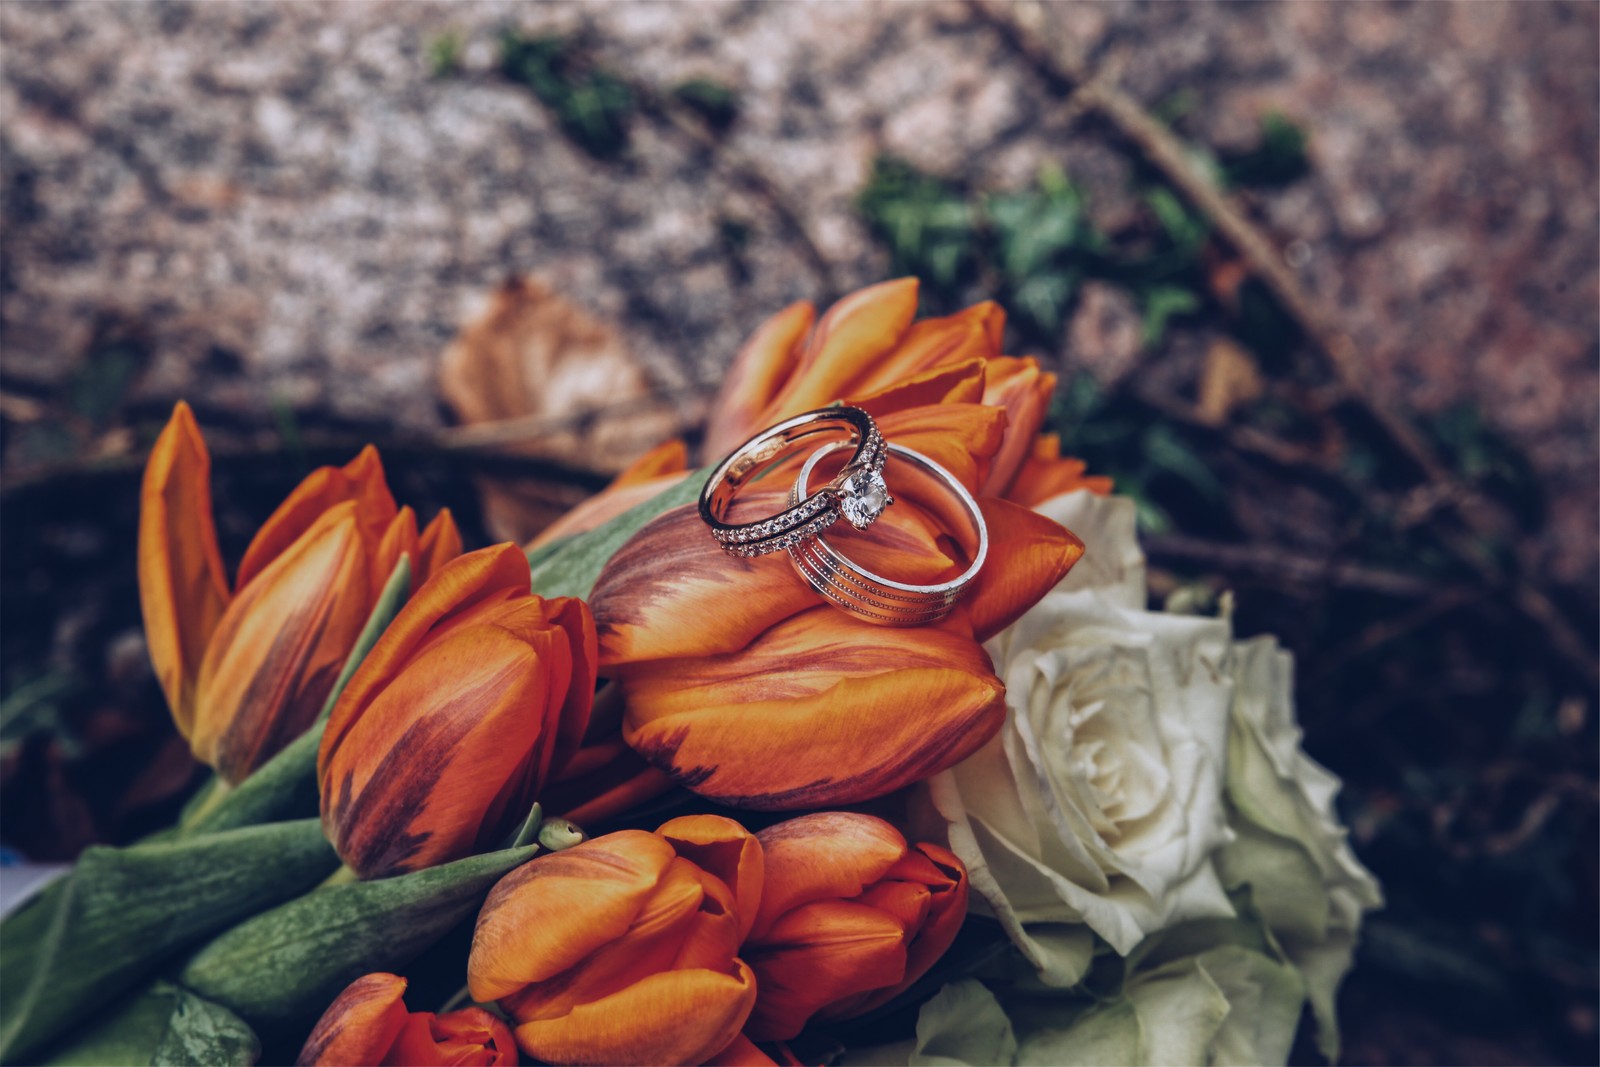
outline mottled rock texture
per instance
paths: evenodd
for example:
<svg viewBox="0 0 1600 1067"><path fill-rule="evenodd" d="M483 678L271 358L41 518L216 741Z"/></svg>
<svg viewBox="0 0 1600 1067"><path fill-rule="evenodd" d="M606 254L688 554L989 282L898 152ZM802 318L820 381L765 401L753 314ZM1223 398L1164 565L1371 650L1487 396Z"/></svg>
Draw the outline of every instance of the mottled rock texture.
<svg viewBox="0 0 1600 1067"><path fill-rule="evenodd" d="M703 150L659 124L637 119L624 157L599 162L574 144L539 100L496 73L498 31L588 31L601 61L653 87L709 76L738 90L743 108L723 143L762 165L828 262L837 289L880 278L886 268L851 204L880 151L978 187L1014 187L1052 158L1097 194L1096 211L1115 212L1130 156L1092 125L1072 121L1040 80L960 4L6 3L0 10L4 232L0 372L24 392L70 379L98 338L121 330L141 339L137 397L152 404L181 396L267 424L284 404L303 418L427 427L439 421L433 378L439 353L476 302L507 274L533 271L617 325L662 385L711 382L753 325L789 300L822 295L826 283L764 200L729 180ZM1254 208L1317 298L1358 340L1382 392L1423 412L1470 399L1532 456L1554 502L1548 556L1560 577L1584 581L1596 567L1596 5L1487 3L1424 4L1076 4L1051 8L1052 25L1147 104L1197 93L1185 132L1218 150L1249 143L1264 112L1278 110L1310 130L1311 176L1259 197ZM448 34L462 41L458 74L431 77L429 48ZM1101 293L1082 312L1103 317L1109 305Z"/></svg>

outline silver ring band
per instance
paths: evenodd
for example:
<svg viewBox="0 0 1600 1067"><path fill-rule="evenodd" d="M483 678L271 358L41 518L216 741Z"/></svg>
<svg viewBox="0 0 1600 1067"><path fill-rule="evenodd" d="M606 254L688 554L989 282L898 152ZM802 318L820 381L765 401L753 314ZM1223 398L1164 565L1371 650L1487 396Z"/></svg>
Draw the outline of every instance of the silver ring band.
<svg viewBox="0 0 1600 1067"><path fill-rule="evenodd" d="M918 626L945 617L983 566L988 552L988 532L982 513L972 495L947 470L924 455L896 444L887 444L887 452L907 463L915 476L930 480L959 504L977 542L971 563L961 574L945 582L922 585L900 582L874 574L845 557L820 534L788 549L791 561L802 578L834 606L866 621L890 626ZM819 462L842 445L834 444L822 447L805 462L790 493L791 502L806 498L811 474ZM897 471L896 483L905 484Z"/></svg>
<svg viewBox="0 0 1600 1067"><path fill-rule="evenodd" d="M858 528L865 528L891 500L880 475L886 458L885 443L872 418L865 410L845 404L796 415L752 437L718 464L706 482L699 499L699 514L726 552L740 557L759 556L791 547L815 536L843 516ZM830 452L853 444L855 450L837 478L818 490L791 497L789 506L778 514L753 522L734 524L724 521L740 488L797 445L822 434L833 435L847 433L848 441L836 441L827 447Z"/></svg>

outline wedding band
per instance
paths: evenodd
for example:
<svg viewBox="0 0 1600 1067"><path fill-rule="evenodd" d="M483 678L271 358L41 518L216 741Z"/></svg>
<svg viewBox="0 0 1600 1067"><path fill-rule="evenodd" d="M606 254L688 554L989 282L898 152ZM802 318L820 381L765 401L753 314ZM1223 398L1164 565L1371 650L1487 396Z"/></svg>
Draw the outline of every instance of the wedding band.
<svg viewBox="0 0 1600 1067"><path fill-rule="evenodd" d="M922 585L900 582L874 574L844 556L820 534L788 549L794 568L811 587L839 609L873 623L894 626L915 626L933 622L946 616L984 564L988 549L988 529L976 501L960 482L943 467L918 452L890 442L886 450L912 468L910 478L925 478L957 501L969 522L977 544L971 563L959 576L941 583ZM790 494L791 503L807 496L811 473L820 461L841 446L837 444L822 447L805 462ZM896 482L905 494L909 480L896 470Z"/></svg>
<svg viewBox="0 0 1600 1067"><path fill-rule="evenodd" d="M745 557L764 555L803 543L843 517L858 529L866 529L892 500L881 474L885 460L885 443L869 413L853 406L838 405L794 416L754 436L725 458L712 472L699 497L700 516L728 554ZM851 440L831 443L827 451L855 445L850 459L832 482L813 493L791 494L790 506L777 514L754 522L731 524L724 521L740 487L796 445L823 434L834 435L844 431Z"/></svg>

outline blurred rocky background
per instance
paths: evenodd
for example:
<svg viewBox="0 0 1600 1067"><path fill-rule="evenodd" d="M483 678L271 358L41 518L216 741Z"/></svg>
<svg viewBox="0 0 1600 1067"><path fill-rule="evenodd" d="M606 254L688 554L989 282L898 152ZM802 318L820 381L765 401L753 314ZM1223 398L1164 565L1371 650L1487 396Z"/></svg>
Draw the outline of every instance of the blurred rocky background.
<svg viewBox="0 0 1600 1067"><path fill-rule="evenodd" d="M694 425L738 344L770 313L900 273L919 274L930 313L993 297L1010 310L1012 349L1051 362L1065 381L1055 420L1068 446L1139 499L1160 593L1202 611L1231 588L1244 632L1277 631L1296 653L1309 751L1341 774L1357 847L1388 888L1344 1000L1347 1059L1367 1063L1594 1062L1596 1047L1596 623L1600 290L1597 173L1600 7L1584 3L1289 4L229 3L0 4L0 471L4 484L0 553L0 833L15 853L52 859L154 827L192 783L193 764L170 732L139 634L133 544L142 453L177 397L193 402L214 448L223 550L230 559L304 471L377 441L402 501L455 508L474 542L552 518L657 439Z"/></svg>

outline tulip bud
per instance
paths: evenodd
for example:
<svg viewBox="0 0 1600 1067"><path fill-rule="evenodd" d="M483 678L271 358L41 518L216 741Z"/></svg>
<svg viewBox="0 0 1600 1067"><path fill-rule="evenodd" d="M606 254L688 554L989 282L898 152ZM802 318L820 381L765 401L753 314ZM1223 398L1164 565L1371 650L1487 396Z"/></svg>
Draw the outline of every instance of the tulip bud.
<svg viewBox="0 0 1600 1067"><path fill-rule="evenodd" d="M460 550L460 538L448 513L443 511L419 537L411 509L395 510L376 450L369 447L343 468L325 467L310 474L257 532L241 562L235 588L230 592L217 546L209 488L209 456L189 407L180 403L151 453L142 488L139 545L139 583L150 653L176 722L196 754L236 784L314 723L385 583L402 554L411 556L416 584Z"/></svg>
<svg viewBox="0 0 1600 1067"><path fill-rule="evenodd" d="M622 830L531 861L505 877L489 895L479 916L468 966L469 987L475 1000L495 1001L517 1021L516 1036L525 1053L548 1063L700 1064L730 1045L738 1036L757 995L753 975L736 953L761 885L761 846L736 823L712 815L673 820L656 833Z"/></svg>
<svg viewBox="0 0 1600 1067"><path fill-rule="evenodd" d="M318 768L324 829L345 863L364 878L382 877L446 862L497 844L526 814L548 776L576 750L588 720L596 678L596 634L586 604L571 598L545 600L530 594L527 560L513 544L476 551L452 561L426 583L398 614L352 678L332 711L319 752Z"/></svg>
<svg viewBox="0 0 1600 1067"><path fill-rule="evenodd" d="M301 1067L364 1067L370 1065L493 1067L518 1064L517 1050L507 1024L483 1008L471 1007L443 1014L408 1012L402 1000L407 980L389 973L372 973L356 980L337 997L318 1022L296 1060Z"/></svg>
<svg viewBox="0 0 1600 1067"><path fill-rule="evenodd" d="M756 976L759 994L744 1033L756 1041L793 1039L811 1020L845 1019L880 1006L921 977L951 944L965 916L969 884L962 863L945 849L929 844L909 846L895 828L877 817L848 813L818 813L778 824L757 835L765 856L765 887L756 921L743 952Z"/></svg>

